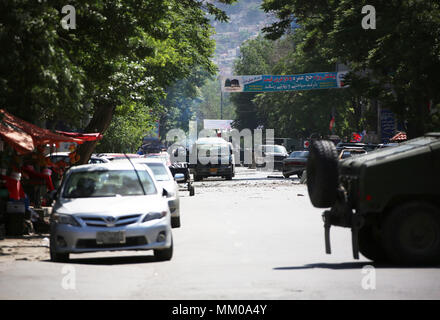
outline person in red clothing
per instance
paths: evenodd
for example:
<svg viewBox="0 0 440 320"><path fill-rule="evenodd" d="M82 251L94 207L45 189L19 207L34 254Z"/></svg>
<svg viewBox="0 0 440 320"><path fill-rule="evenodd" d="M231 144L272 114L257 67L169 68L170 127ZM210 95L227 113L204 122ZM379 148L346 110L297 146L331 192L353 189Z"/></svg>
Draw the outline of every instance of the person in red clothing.
<svg viewBox="0 0 440 320"><path fill-rule="evenodd" d="M52 171L46 167L43 169L41 173L36 171L33 166L34 165L27 164L29 165L25 165L22 169L22 171L28 175L30 179L41 179L45 181L48 192L52 191L55 189L51 178Z"/></svg>
<svg viewBox="0 0 440 320"><path fill-rule="evenodd" d="M5 185L8 190L9 194L9 198L13 200L18 200L25 199L26 196L23 188L20 181L21 177L21 173L16 172L12 172L10 176L8 176L0 175L0 177L4 182L5 180Z"/></svg>

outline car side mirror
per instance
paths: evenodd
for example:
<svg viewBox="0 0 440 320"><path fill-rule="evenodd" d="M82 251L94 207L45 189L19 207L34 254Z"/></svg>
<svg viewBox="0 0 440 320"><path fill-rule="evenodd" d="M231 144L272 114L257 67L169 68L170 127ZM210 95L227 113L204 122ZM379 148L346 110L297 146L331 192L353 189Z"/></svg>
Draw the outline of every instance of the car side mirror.
<svg viewBox="0 0 440 320"><path fill-rule="evenodd" d="M164 187L163 189L162 196L164 197L168 197L168 192Z"/></svg>
<svg viewBox="0 0 440 320"><path fill-rule="evenodd" d="M174 177L174 180L177 182L184 182L185 180L185 175L181 173L176 173Z"/></svg>

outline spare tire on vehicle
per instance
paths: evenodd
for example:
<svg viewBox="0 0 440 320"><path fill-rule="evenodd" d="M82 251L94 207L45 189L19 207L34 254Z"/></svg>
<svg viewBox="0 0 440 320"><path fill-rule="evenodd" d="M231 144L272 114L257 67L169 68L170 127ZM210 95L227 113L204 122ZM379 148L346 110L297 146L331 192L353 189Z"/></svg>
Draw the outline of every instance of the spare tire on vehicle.
<svg viewBox="0 0 440 320"><path fill-rule="evenodd" d="M317 140L312 142L309 153L306 170L307 174L307 186L310 199L313 205L318 208L327 208L332 206L336 200L338 184L338 157L336 148L333 142L325 140Z"/></svg>

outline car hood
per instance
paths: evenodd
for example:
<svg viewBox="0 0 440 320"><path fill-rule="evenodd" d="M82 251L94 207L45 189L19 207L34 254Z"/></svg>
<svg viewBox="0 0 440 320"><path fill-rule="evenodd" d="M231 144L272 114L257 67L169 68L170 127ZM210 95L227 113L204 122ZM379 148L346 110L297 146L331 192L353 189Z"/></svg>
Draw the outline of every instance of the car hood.
<svg viewBox="0 0 440 320"><path fill-rule="evenodd" d="M160 211L167 210L167 204L164 198L158 195L148 195L144 196L126 196L104 197L85 198L65 199L61 199L56 202L52 211L67 214L85 214L106 215L111 214L114 216L124 215L134 213L132 214L146 213L150 211Z"/></svg>

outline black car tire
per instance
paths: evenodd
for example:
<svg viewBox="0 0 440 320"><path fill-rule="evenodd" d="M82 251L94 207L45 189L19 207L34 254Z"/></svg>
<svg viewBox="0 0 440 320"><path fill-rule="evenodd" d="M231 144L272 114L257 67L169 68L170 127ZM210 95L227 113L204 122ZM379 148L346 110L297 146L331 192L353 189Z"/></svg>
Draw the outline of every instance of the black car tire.
<svg viewBox="0 0 440 320"><path fill-rule="evenodd" d="M375 226L369 225L370 226L365 226L360 229L358 235L359 250L362 255L371 260L375 262L387 262L387 256L385 251L382 245L381 236L380 230Z"/></svg>
<svg viewBox="0 0 440 320"><path fill-rule="evenodd" d="M172 259L173 253L173 239L171 239L171 245L169 248L163 249L155 249L154 252L155 259L158 261L168 261Z"/></svg>
<svg viewBox="0 0 440 320"><path fill-rule="evenodd" d="M395 208L387 215L383 224L383 247L393 263L404 265L423 265L436 264L440 262L440 208L429 203L417 201L415 202L410 202Z"/></svg>
<svg viewBox="0 0 440 320"><path fill-rule="evenodd" d="M325 140L319 140L313 142L311 145L306 169L307 173L307 186L310 199L313 205L318 208L327 208L332 206L336 201L338 182L338 156L337 151L333 142Z"/></svg>
<svg viewBox="0 0 440 320"><path fill-rule="evenodd" d="M232 174L228 175L225 176L226 180L232 180L233 176Z"/></svg>
<svg viewBox="0 0 440 320"><path fill-rule="evenodd" d="M171 227L174 228L180 228L181 225L180 216L176 217L171 217Z"/></svg>
<svg viewBox="0 0 440 320"><path fill-rule="evenodd" d="M289 177L290 179L290 175L288 174L283 173L284 178L288 179Z"/></svg>
<svg viewBox="0 0 440 320"><path fill-rule="evenodd" d="M54 241L52 237L50 237L50 258L52 262L68 262L69 260L69 253L57 253L55 247Z"/></svg>

